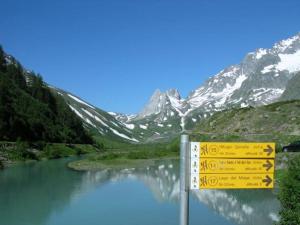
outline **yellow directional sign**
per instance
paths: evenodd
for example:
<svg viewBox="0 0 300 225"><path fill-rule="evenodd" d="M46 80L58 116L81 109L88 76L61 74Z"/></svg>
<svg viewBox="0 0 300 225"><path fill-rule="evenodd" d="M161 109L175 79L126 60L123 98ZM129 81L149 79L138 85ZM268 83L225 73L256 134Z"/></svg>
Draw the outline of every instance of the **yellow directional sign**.
<svg viewBox="0 0 300 225"><path fill-rule="evenodd" d="M243 143L237 142L233 143L229 142L199 142L198 145L194 145L194 148L191 149L191 157L196 156L197 153L200 157L213 158L275 158L275 143Z"/></svg>
<svg viewBox="0 0 300 225"><path fill-rule="evenodd" d="M274 175L272 174L200 174L199 179L199 188L202 189L241 189L239 188L248 189L264 189L273 188L273 183Z"/></svg>
<svg viewBox="0 0 300 225"><path fill-rule="evenodd" d="M200 167L200 173L255 173L274 173L274 160L272 159L233 159L223 158L225 159L219 158L200 158L200 162L198 166ZM192 166L197 166L196 163ZM193 172L198 172L194 170Z"/></svg>
<svg viewBox="0 0 300 225"><path fill-rule="evenodd" d="M275 143L252 143L208 142L190 142L190 185L191 189L240 189L273 188L274 184L274 173Z"/></svg>

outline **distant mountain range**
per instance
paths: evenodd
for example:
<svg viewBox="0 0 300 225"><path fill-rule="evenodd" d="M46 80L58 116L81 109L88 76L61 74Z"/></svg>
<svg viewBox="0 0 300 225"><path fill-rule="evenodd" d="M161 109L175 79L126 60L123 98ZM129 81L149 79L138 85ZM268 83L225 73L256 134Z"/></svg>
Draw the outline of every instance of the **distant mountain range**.
<svg viewBox="0 0 300 225"><path fill-rule="evenodd" d="M241 108L249 106L255 106L266 105L281 100L288 100L300 97L297 84L300 75L296 75L300 68L300 34L277 43L270 49L259 49L246 55L240 64L230 66L226 68L210 78L202 85L191 93L186 99L182 98L176 89L171 89L165 92L156 89L149 101L141 111L135 115L127 115L120 113L110 112L106 113L103 110L97 109L103 117L101 123L97 117L97 113L93 113L95 109L88 107L89 103L77 101L72 98L72 94L61 91L70 106L83 120L87 127L99 132L100 135L110 135L130 141L138 142L166 141L185 130L192 130L198 122L209 117L216 112L231 108ZM88 108L88 112L81 110Z"/></svg>
<svg viewBox="0 0 300 225"><path fill-rule="evenodd" d="M277 43L270 49L259 49L246 55L240 64L230 66L211 77L202 85L191 93L187 98L183 99L175 88L164 92L156 89L149 101L141 111L135 115L126 115L121 113L107 112L96 107L73 94L53 86L49 86L53 92L62 97L69 106L82 121L85 127L95 135L121 141L127 141L135 143L159 141L167 141L182 132L192 130L201 121L222 110L233 108L244 108L250 106L254 107L269 104L278 101L296 99L300 98L299 90L300 84L300 64L300 34ZM7 62L11 58L7 56Z"/></svg>
<svg viewBox="0 0 300 225"><path fill-rule="evenodd" d="M115 118L133 128L133 132L145 134L146 129L148 133L144 140L150 141L161 138L163 139L173 134L186 130L193 129L196 123L210 116L216 112L231 108L241 108L249 106L255 106L266 105L281 100L299 99L300 75L296 75L300 70L300 34L295 36L277 43L270 49L263 49L261 48L247 54L240 64L230 66L226 68L210 78L202 85L191 93L186 99L182 98L177 90L172 89L164 93L158 90L156 90L144 108L136 115L129 116L116 114Z"/></svg>

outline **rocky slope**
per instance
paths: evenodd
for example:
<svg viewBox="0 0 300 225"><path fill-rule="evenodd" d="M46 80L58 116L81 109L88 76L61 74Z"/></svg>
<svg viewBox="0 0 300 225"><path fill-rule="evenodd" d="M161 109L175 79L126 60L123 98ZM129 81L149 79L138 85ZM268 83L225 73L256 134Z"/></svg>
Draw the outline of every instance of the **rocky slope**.
<svg viewBox="0 0 300 225"><path fill-rule="evenodd" d="M300 105L300 100L292 100L290 101L277 102L265 106L238 108L240 109L230 109L215 113L215 114L208 118L200 121L195 128L192 134L198 140L203 139L205 140L226 141L230 140L235 141L273 141L277 143L276 147L280 150L282 146L286 145L300 138L300 117L299 113Z"/></svg>
<svg viewBox="0 0 300 225"><path fill-rule="evenodd" d="M285 90L280 99L281 100L291 100L300 99L300 73L297 73L288 83Z"/></svg>

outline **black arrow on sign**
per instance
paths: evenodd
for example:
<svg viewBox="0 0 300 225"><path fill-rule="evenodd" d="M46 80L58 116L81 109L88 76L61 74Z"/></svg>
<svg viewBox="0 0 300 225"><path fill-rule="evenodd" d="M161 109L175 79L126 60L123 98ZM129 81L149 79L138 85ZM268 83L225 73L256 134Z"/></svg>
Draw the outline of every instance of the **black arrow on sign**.
<svg viewBox="0 0 300 225"><path fill-rule="evenodd" d="M273 166L273 164L268 160L267 159L266 164L262 164L264 165L262 166L266 168L266 171L269 171Z"/></svg>
<svg viewBox="0 0 300 225"><path fill-rule="evenodd" d="M269 153L267 154L268 156L275 150L269 145L268 144L266 149L264 149L264 153L265 152Z"/></svg>
<svg viewBox="0 0 300 225"><path fill-rule="evenodd" d="M267 175L266 174L266 178L262 180L262 181L266 183L266 186L268 186L272 183L272 179Z"/></svg>

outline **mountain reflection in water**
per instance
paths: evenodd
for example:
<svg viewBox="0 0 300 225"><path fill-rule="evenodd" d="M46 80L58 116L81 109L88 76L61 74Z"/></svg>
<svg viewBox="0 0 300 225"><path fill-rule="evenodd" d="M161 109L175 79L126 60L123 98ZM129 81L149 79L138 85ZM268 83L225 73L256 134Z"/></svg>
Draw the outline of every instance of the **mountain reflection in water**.
<svg viewBox="0 0 300 225"><path fill-rule="evenodd" d="M278 213L280 205L276 197L271 190L200 190L191 192L191 197L197 200L200 204L204 204L208 207L212 209L217 213L236 224L247 225L260 224L267 225L279 220L278 219ZM162 202L168 201L175 202L179 202L179 165L178 160L166 160L162 161L154 161L153 165L143 168L135 168L119 170L108 170L86 173L85 178L86 179L95 184L103 184L107 182L116 182L125 179L134 179L143 182L151 191L157 200L157 201Z"/></svg>
<svg viewBox="0 0 300 225"><path fill-rule="evenodd" d="M16 166L0 172L0 217L2 221L5 221L5 225L16 225L20 224L24 225L47 224L47 220L55 212L68 207L75 201L80 198L85 194L97 189L103 189L104 186L113 183L121 183L124 181L131 181L141 183L150 190L158 203L173 203L177 205L179 201L179 165L178 160L165 160L153 161L151 165L146 166L142 168L113 169L98 171L80 172L72 171L66 167L67 160L62 160L43 162L21 166ZM258 225L270 225L278 220L278 213L280 205L272 191L268 190L201 190L191 192L190 210L191 222L197 224L201 219L201 212L197 211L199 207L204 207L209 209L214 214L222 217L231 222L225 224Z"/></svg>

